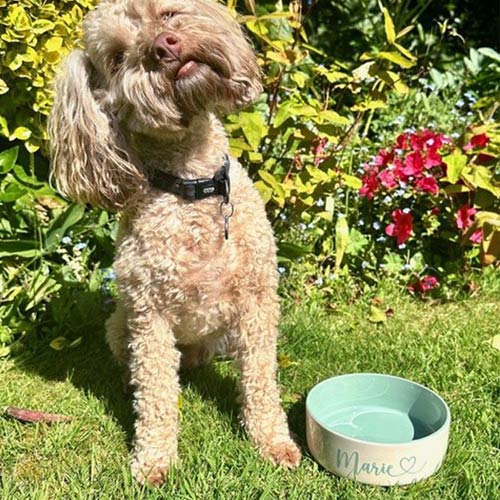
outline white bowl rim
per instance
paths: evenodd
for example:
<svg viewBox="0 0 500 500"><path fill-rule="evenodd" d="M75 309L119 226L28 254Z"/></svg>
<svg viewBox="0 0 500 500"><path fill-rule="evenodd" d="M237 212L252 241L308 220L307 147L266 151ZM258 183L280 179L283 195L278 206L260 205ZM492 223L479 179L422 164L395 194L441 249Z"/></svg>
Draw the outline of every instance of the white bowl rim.
<svg viewBox="0 0 500 500"><path fill-rule="evenodd" d="M315 423L326 431L330 433L350 441L366 445L370 445L374 447L384 447L396 449L396 448L414 445L430 439L434 439L440 434L449 429L451 422L451 414L448 405L440 395L423 385L408 379L394 375L368 372L361 372L359 373L351 373L334 376L323 380L317 384L310 390L306 399L306 413ZM313 416L308 404L311 392L321 385L333 379L360 376L366 375L389 378L401 380L419 387L433 394L444 406L446 413L446 417L441 427L434 432L424 437L409 441L398 443L384 443L373 441L368 441L355 438L331 429L325 426L321 423Z"/></svg>

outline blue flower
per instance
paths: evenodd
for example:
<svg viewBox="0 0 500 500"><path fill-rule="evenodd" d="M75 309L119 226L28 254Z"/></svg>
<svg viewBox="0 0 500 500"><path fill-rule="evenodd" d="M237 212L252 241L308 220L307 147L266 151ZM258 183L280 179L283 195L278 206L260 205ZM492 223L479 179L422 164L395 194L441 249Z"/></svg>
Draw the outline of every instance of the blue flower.
<svg viewBox="0 0 500 500"><path fill-rule="evenodd" d="M108 268L106 272L103 277L103 280L106 281L111 281L116 279L116 275L115 271L111 268Z"/></svg>
<svg viewBox="0 0 500 500"><path fill-rule="evenodd" d="M64 236L61 240L62 243L66 245L67 245L71 244L72 240L69 236Z"/></svg>
<svg viewBox="0 0 500 500"><path fill-rule="evenodd" d="M455 104L456 107L461 108L465 105L465 103L463 99L459 99Z"/></svg>
<svg viewBox="0 0 500 500"><path fill-rule="evenodd" d="M74 247L75 250L80 251L86 248L87 247L87 243L83 242L78 242Z"/></svg>
<svg viewBox="0 0 500 500"><path fill-rule="evenodd" d="M381 227L379 222L375 221L372 225L372 226L375 230L379 230L380 228Z"/></svg>

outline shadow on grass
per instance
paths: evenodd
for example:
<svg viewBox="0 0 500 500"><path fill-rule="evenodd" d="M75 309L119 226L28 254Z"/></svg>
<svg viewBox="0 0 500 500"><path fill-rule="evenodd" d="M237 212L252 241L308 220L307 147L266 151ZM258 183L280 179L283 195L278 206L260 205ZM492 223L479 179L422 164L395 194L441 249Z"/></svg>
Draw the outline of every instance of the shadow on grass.
<svg viewBox="0 0 500 500"><path fill-rule="evenodd" d="M33 373L49 381L68 381L85 394L92 394L105 405L106 411L123 429L127 438L127 445L130 446L133 434L133 415L131 397L124 389L122 379L122 369L114 360L104 340L104 332L96 332L95 334L84 336L80 345L74 348L56 351L47 347L38 353L21 356L16 361L17 366L24 371Z"/></svg>
<svg viewBox="0 0 500 500"><path fill-rule="evenodd" d="M18 357L16 361L17 366L24 371L41 377L48 381L69 381L85 394L91 394L104 404L107 412L122 428L126 435L127 445L130 449L132 443L134 416L132 405L132 391L125 388L123 382L123 368L117 364L104 340L104 331L99 331L91 335L84 336L79 346L60 351L56 351L47 347L37 353L32 353ZM237 373L225 374L221 373L216 361L212 361L209 365L190 370L182 370L180 376L182 390L188 388L198 394L205 400L212 402L220 413L227 416L232 427L236 432L240 429L238 396Z"/></svg>

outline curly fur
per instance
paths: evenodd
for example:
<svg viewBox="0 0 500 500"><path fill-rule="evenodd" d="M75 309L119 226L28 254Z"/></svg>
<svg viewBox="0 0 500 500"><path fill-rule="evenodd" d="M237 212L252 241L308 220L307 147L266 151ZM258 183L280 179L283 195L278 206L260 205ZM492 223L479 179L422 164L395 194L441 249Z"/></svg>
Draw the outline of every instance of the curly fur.
<svg viewBox="0 0 500 500"><path fill-rule="evenodd" d="M219 207L221 200L215 197L193 202L153 189L147 182L149 169L161 169L184 178L212 177L230 148L216 113L239 109L254 101L262 90L255 56L237 23L223 6L209 0L109 0L101 2L84 20L84 50L75 50L68 58L55 87L56 95L49 125L52 149L53 175L60 190L74 200L121 211L115 266L122 299L107 324L106 338L114 355L129 367L136 414L133 471L139 481L160 484L177 456L179 368L197 366L222 349L232 352L242 372L242 415L245 428L262 455L281 465L293 467L299 464L300 452L289 433L276 382L276 347L279 310L277 293L276 248L263 203L245 171L231 158L231 200L236 210L230 222L230 240L225 240ZM180 52L168 60L153 56L159 35L175 34ZM190 71L181 76L186 64L190 65Z"/></svg>

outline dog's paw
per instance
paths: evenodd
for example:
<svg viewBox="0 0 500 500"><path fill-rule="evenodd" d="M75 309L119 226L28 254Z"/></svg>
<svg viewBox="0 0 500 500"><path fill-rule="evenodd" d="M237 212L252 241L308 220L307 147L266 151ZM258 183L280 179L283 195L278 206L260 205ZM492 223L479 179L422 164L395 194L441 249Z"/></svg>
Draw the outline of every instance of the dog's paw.
<svg viewBox="0 0 500 500"><path fill-rule="evenodd" d="M175 464L176 460L174 457L174 459L158 461L155 462L136 459L132 460L131 469L132 473L136 480L141 484L148 484L152 486L159 486L164 483L169 469Z"/></svg>
<svg viewBox="0 0 500 500"><path fill-rule="evenodd" d="M301 458L301 452L295 441L289 441L277 443L265 448L261 452L264 457L269 459L276 465L291 469L299 466Z"/></svg>

